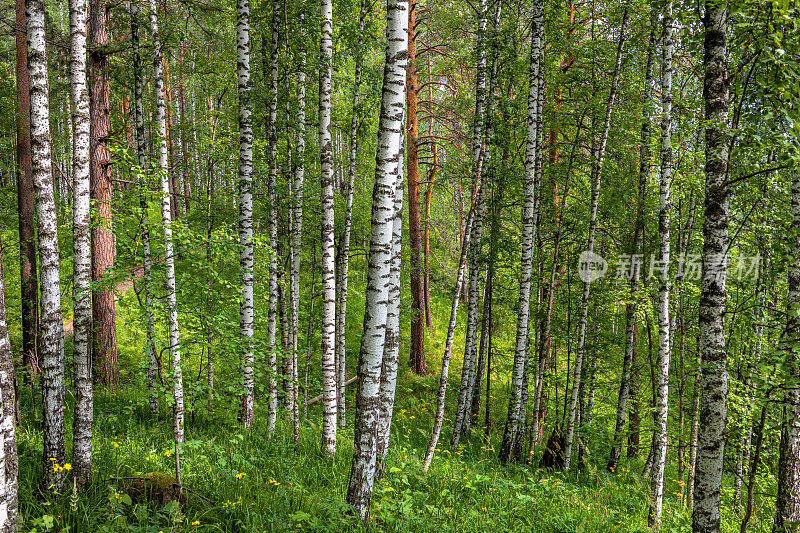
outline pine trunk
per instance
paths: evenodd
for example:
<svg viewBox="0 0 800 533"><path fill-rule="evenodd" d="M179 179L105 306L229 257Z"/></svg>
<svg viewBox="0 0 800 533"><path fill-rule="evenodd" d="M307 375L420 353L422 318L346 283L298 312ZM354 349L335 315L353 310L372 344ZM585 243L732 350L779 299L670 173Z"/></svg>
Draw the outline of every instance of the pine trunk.
<svg viewBox="0 0 800 533"><path fill-rule="evenodd" d="M27 58L25 0L16 0L16 74L17 102L16 131L17 135L16 154L19 170L17 183L19 222L20 250L22 351L24 378L28 384L33 384L35 375L39 373L38 341L39 321L39 301L35 233L35 202L31 163L30 100Z"/></svg>
<svg viewBox="0 0 800 533"><path fill-rule="evenodd" d="M90 0L89 39L90 44L89 67L89 87L91 124L90 143L90 161L92 212L92 284L93 336L93 361L95 380L106 386L114 386L118 378L115 307L115 300L113 289L104 278L111 274L114 264L114 244L112 210L112 170L109 137L111 133L110 112L109 61L106 48L110 41L108 22L109 7L106 0Z"/></svg>

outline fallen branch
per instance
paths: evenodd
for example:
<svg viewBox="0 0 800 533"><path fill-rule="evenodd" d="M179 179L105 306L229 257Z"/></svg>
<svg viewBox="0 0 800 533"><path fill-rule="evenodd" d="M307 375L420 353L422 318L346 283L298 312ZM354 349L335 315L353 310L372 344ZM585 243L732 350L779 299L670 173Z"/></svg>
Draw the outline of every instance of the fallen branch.
<svg viewBox="0 0 800 533"><path fill-rule="evenodd" d="M319 395L314 397L308 400L305 404L306 406L313 405L313 404L319 402L323 397L322 393ZM357 380L357 376L354 376L345 382L344 385L345 387L351 384Z"/></svg>

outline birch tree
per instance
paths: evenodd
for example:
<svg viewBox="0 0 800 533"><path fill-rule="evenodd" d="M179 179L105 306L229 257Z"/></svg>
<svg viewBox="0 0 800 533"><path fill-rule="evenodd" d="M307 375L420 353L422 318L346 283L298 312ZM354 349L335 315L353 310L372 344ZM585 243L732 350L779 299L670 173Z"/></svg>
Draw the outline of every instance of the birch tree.
<svg viewBox="0 0 800 533"><path fill-rule="evenodd" d="M671 137L672 127L671 109L672 105L672 61L674 49L673 36L673 8L671 0L666 0L663 15L662 70L661 99L661 148L659 233L660 249L660 256L657 263L659 274L658 320L659 342L656 376L656 422L654 444L654 469L651 481L652 501L649 516L649 525L658 531L660 527L663 501L664 473L667 451L667 430L669 402L669 373L671 353L670 302L670 285L669 274L670 254L672 155Z"/></svg>
<svg viewBox="0 0 800 533"><path fill-rule="evenodd" d="M529 350L529 330L533 259L539 215L538 210L538 186L536 168L536 162L540 148L539 141L539 134L541 107L540 91L542 86L539 79L543 76L544 33L544 1L537 0L533 7L533 17L531 25L531 57L529 71L529 78L523 212L519 294L518 303L518 314L513 367L508 412L499 455L500 461L504 463L511 459L514 447L518 445L525 427L525 407L523 396Z"/></svg>
<svg viewBox="0 0 800 533"><path fill-rule="evenodd" d="M33 180L36 196L36 209L38 232L41 290L41 321L40 340L43 423L42 427L43 453L42 459L43 473L41 488L47 492L56 492L62 489L65 471L54 468L54 464L63 465L65 461L64 394L64 334L62 316L59 249L57 226L57 216L52 178L51 144L48 91L48 76L45 37L45 0L26 0L28 68L30 84L30 116Z"/></svg>
<svg viewBox="0 0 800 533"><path fill-rule="evenodd" d="M599 142L595 162L592 167L590 210L588 235L586 251L591 255L594 249L594 242L597 220L597 213L604 158L619 81L626 28L628 20L628 9L624 7L616 53L615 68L612 76L610 90L605 112L603 128ZM568 471L571 461L571 453L576 431L576 418L579 392L581 388L581 380L588 322L588 314L589 298L591 281L584 281L581 297L581 307L578 328L578 335L570 400L564 450L564 472Z"/></svg>
<svg viewBox="0 0 800 533"><path fill-rule="evenodd" d="M786 332L787 347L791 352L789 368L790 374L786 380L778 468L778 488L776 502L776 512L773 527L773 533L797 530L797 524L800 519L800 357L798 357L798 345L800 345L800 234L797 229L800 225L800 174L795 170L791 190L791 208L794 225L791 245L793 257L789 266L787 312L788 320Z"/></svg>
<svg viewBox="0 0 800 533"><path fill-rule="evenodd" d="M322 454L333 455L336 449L336 405L337 401L335 347L335 320L336 304L334 223L333 164L333 149L331 139L331 88L332 66L332 0L321 0L321 62L319 88L319 132L322 218L321 223L322 275L322 373L323 389Z"/></svg>
<svg viewBox="0 0 800 533"><path fill-rule="evenodd" d="M239 198L239 231L241 284L240 309L240 333L242 340L243 387L239 417L240 424L246 429L250 429L253 421L254 395L254 386L253 377L254 371L253 330L253 242L252 149L253 138L251 118L252 112L250 70L250 45L249 0L237 0L237 25L236 29L237 51L237 68L239 107L238 111L239 129L239 157L238 176ZM274 345L274 327L272 340Z"/></svg>
<svg viewBox="0 0 800 533"><path fill-rule="evenodd" d="M92 476L92 445L93 403L91 345L92 325L92 314L90 286L91 282L90 168L90 132L89 97L86 79L86 2L71 0L69 5L70 19L70 86L72 103L73 141L73 243L74 265L73 283L74 303L73 307L74 355L75 405L73 429L73 456L72 463L76 480L82 484L90 480Z"/></svg>
<svg viewBox="0 0 800 533"><path fill-rule="evenodd" d="M485 185L480 189L476 214L471 228L470 246L467 320L464 353L460 389L453 430L452 447L457 446L467 424L476 372L478 346L477 337L478 314L480 290L479 284L480 276L480 257L482 224L484 211ZM478 5L476 95L475 116L473 136L473 157L480 157L481 147L484 135L486 91L486 46L487 0L479 0ZM420 316L420 329L422 324ZM474 155L477 150L478 156Z"/></svg>
<svg viewBox="0 0 800 533"><path fill-rule="evenodd" d="M5 293L5 274L3 266L3 247L0 241L0 417L0 440L0 508L0 530L4 533L15 533L18 529L19 514L18 507L18 461L15 428L15 389L16 381L12 348L8 332Z"/></svg>
<svg viewBox="0 0 800 533"><path fill-rule="evenodd" d="M362 520L368 519L376 470L377 448L376 436L380 413L380 386L387 321L387 305L392 257L392 243L397 179L402 169L402 138L408 34L408 0L387 0L386 15L387 40L380 113L375 178L373 193L364 326L358 365L358 384L354 430L354 451L347 493L347 502L354 507Z"/></svg>
<svg viewBox="0 0 800 533"><path fill-rule="evenodd" d="M642 255L644 234L647 182L651 167L650 156L650 99L653 87L652 83L656 38L657 11L653 8L650 23L650 34L644 79L643 112L640 132L639 153L639 169L637 199L637 209L631 260ZM633 267L631 273L629 292L630 302L626 307L626 322L624 356L618 397L614 437L607 468L611 473L618 469L625 432L627 409L634 359L637 313L639 302L639 288L642 269Z"/></svg>
<svg viewBox="0 0 800 533"><path fill-rule="evenodd" d="M161 207L165 253L164 262L166 270L166 298L168 315L169 347L172 364L173 412L173 432L176 481L177 485L181 486L180 445L183 441L184 429L184 406L180 343L180 334L177 305L173 237L172 236L171 201L168 166L165 93L164 89L163 60L158 20L158 9L156 0L149 0L149 12L153 50L153 61L155 85L158 156L158 168L161 192Z"/></svg>
<svg viewBox="0 0 800 533"><path fill-rule="evenodd" d="M698 533L712 533L720 531L720 501L723 466L728 387L726 341L725 336L726 276L727 272L725 259L728 247L730 188L727 180L729 149L728 113L730 95L727 69L727 7L710 0L705 4L704 29L704 86L706 158L705 213L703 229L702 276L699 306L700 354L702 358L702 387L700 404L697 455L694 477L694 489L693 532Z"/></svg>

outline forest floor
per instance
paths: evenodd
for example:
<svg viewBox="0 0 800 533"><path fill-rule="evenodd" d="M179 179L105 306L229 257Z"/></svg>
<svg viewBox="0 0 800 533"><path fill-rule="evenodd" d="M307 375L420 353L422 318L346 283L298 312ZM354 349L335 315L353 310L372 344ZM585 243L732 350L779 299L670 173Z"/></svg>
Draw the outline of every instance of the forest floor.
<svg viewBox="0 0 800 533"><path fill-rule="evenodd" d="M235 413L220 406L212 418L205 408L188 409L185 444L182 449L183 482L191 491L182 502L142 501L131 488L131 478L154 472L172 473L171 421L163 405L157 421L149 415L146 397L125 387L113 392L98 391L95 405L94 482L84 494L74 495L69 486L59 501L38 496L36 486L42 472L40 423L30 409L36 394L23 388L23 421L19 430L20 492L24 531L121 531L156 533L172 531L348 531L361 529L347 512L345 496L352 452L352 423L339 433L337 454L332 460L320 457L319 405L302 424L296 450L290 424L282 420L272 440L264 434L264 417L257 417L253 432L243 432L237 427ZM486 441L480 430L452 451L446 433L428 474L422 473L421 460L431 431L432 407L421 399L435 396L429 392L419 395L435 381L406 374L400 384L386 476L376 484L369 531L445 531L628 532L647 531L648 487L640 475L641 459L623 465L618 473L610 474L592 463L566 476L560 472L517 465L502 467L497 463L497 438ZM663 533L690 531L690 515L679 502L675 472L667 471ZM772 509L757 509L749 531L769 531ZM732 513L723 531L739 530ZM72 407L69 403L65 412L70 432ZM256 408L264 415L264 404Z"/></svg>

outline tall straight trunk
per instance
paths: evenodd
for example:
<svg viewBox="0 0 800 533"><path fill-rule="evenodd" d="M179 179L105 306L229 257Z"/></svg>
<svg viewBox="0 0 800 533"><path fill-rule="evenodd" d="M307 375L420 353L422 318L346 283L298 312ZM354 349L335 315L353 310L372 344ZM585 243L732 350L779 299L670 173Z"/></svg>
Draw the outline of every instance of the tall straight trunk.
<svg viewBox="0 0 800 533"><path fill-rule="evenodd" d="M212 278L212 245L211 241L214 223L213 201L214 197L214 179L215 159L212 151L207 156L206 197L206 249L205 253L207 281L210 285ZM214 340L212 325L210 321L213 314L214 308L211 296L209 293L206 298L205 306L207 314L205 337L207 352L207 376L208 398L208 410L214 414L214 348L213 344ZM214 146L216 139L216 121L213 116L213 99L209 96L206 101L208 121L208 132L210 145Z"/></svg>
<svg viewBox="0 0 800 533"><path fill-rule="evenodd" d="M254 329L253 268L253 205L252 186L253 150L251 85L250 78L250 45L249 0L237 0L237 83L239 103L238 111L239 133L239 155L238 172L239 194L239 229L241 285L240 308L240 334L243 339L242 361L243 369L243 390L239 415L240 424L246 429L250 429L253 421L254 397L254 351L252 338ZM274 326L272 332L274 346Z"/></svg>
<svg viewBox="0 0 800 533"><path fill-rule="evenodd" d="M180 445L183 441L184 431L184 411L183 384L181 364L180 335L177 306L174 252L172 236L171 200L169 183L165 100L162 51L158 21L158 9L156 0L149 0L149 12L153 53L153 62L155 83L158 156L158 172L160 176L161 197L161 210L163 222L164 245L165 251L164 255L168 320L170 358L172 363L173 413L173 433L176 481L177 485L181 486L180 453Z"/></svg>
<svg viewBox="0 0 800 533"><path fill-rule="evenodd" d="M131 30L133 54L134 96L134 133L138 166L139 164L141 195L140 208L141 212L143 263L144 271L142 289L144 293L148 364L149 404L151 413L155 415L158 411L159 392L158 391L160 366L155 347L155 331L153 305L151 239L149 219L149 169L147 141L145 130L143 96L142 66L139 45L139 0L131 0L130 4L131 18Z"/></svg>
<svg viewBox="0 0 800 533"><path fill-rule="evenodd" d="M322 304L322 378L323 392L322 451L323 455L334 455L336 448L336 432L337 422L336 407L337 401L335 347L335 321L336 303L335 258L334 182L333 167L334 159L331 138L331 89L332 67L332 0L321 0L321 62L319 88L319 129L321 200L322 211L321 230L322 274L323 299Z"/></svg>
<svg viewBox="0 0 800 533"><path fill-rule="evenodd" d="M185 215L190 211L191 184L189 166L189 136L188 129L191 118L187 116L184 75L184 70L183 65L187 64L184 55L185 44L182 40L179 45L179 55L181 67L179 73L178 98L178 107L180 114L180 124L179 133L181 152L180 168L181 176L183 199L183 211Z"/></svg>
<svg viewBox="0 0 800 533"><path fill-rule="evenodd" d="M654 444L654 470L651 482L651 490L652 500L648 522L657 532L660 528L663 503L664 473L667 453L669 394L669 373L671 352L670 291L669 266L670 256L672 157L671 135L672 131L672 64L674 47L673 36L673 9L672 0L667 0L663 11L662 78L662 90L660 194L659 230L660 254L657 265L659 269L658 325L659 335L659 344L656 373L656 420Z"/></svg>
<svg viewBox="0 0 800 533"><path fill-rule="evenodd" d="M518 314L512 380L507 419L499 455L500 461L504 463L511 459L512 453L523 437L525 425L525 405L523 404L525 376L529 354L529 330L533 259L539 217L538 206L538 192L539 184L537 180L536 163L541 148L539 130L541 123L539 118L542 112L542 85L540 81L544 68L544 1L538 0L533 7L532 29L527 118L527 129L524 188L523 225L522 233Z"/></svg>
<svg viewBox="0 0 800 533"><path fill-rule="evenodd" d="M611 123L611 119L619 81L626 26L628 21L627 6L624 11L620 29L620 37L617 45L615 66L611 81L609 96L605 112L605 117L596 157L596 161L592 169L592 188L590 204L590 215L587 246L586 252L593 253L594 241L597 219L597 212L604 157ZM578 327L578 337L576 349L574 374L565 440L564 455L565 453L564 470L568 472L571 460L571 453L576 430L575 422L578 404L578 395L581 385L581 379L588 322L588 312L590 285L590 281L584 281L581 299L581 312Z"/></svg>
<svg viewBox="0 0 800 533"><path fill-rule="evenodd" d="M36 194L41 290L41 333L40 352L41 356L43 425L42 429L43 449L42 463L43 469L42 489L47 492L61 491L64 480L64 471L55 469L53 463L63 465L65 461L64 386L64 338L60 283L60 269L57 217L53 185L51 140L49 116L48 77L45 38L45 4L43 0L26 0L28 64L29 78L32 176Z"/></svg>
<svg viewBox="0 0 800 533"><path fill-rule="evenodd" d="M16 131L17 136L16 149L17 164L19 169L17 180L20 249L22 353L24 376L27 383L32 384L34 375L39 373L38 341L39 321L39 305L35 229L35 203L31 161L30 101L27 59L25 0L16 0L16 78L17 100Z"/></svg>
<svg viewBox="0 0 800 533"><path fill-rule="evenodd" d="M471 396L474 387L478 354L478 344L477 333L480 292L480 259L482 227L485 203L485 181L479 191L475 216L472 224L470 240L467 319L463 362L459 395L454 424L452 443L453 448L457 445L468 424ZM473 149L473 161L482 156L484 139L484 131L487 120L486 107L487 94L486 57L487 0L479 0L478 4L477 45L476 98L472 145Z"/></svg>
<svg viewBox="0 0 800 533"><path fill-rule="evenodd" d="M270 206L268 222L270 247L273 252L269 257L267 336L268 364L270 371L277 366L276 332L278 309L278 254L276 253L278 228L278 208L276 191L277 165L277 125L278 73L279 63L278 58L282 0L275 0L272 4L272 18L269 54L269 70L267 66L267 41L265 37L262 48L264 77L268 80L268 92L265 104L267 110L265 127L268 144L268 168L267 191ZM271 436L275 428L277 410L268 412L267 434Z"/></svg>
<svg viewBox="0 0 800 533"><path fill-rule="evenodd" d="M0 507L0 532L5 533L15 533L18 529L19 514L18 507L18 460L15 427L16 379L12 349L8 331L5 297L5 275L3 265L3 247L0 241L0 417L0 440Z"/></svg>
<svg viewBox="0 0 800 533"><path fill-rule="evenodd" d="M290 278L291 354L293 383L290 393L290 406L297 425L299 424L298 397L298 346L300 279L300 267L302 242L305 148L306 51L301 41L298 53L297 104L296 122L297 126L295 148L295 165L292 184L292 199L290 215L291 234L290 241ZM272 376L269 383L270 391L270 409L277 410L277 394L276 367L271 367ZM299 16L299 24L302 28L304 20L302 11ZM313 282L311 294L313 295Z"/></svg>
<svg viewBox="0 0 800 533"><path fill-rule="evenodd" d="M741 523L740 532L747 533L747 526L752 513L753 498L757 472L760 461L760 457L762 449L766 416L768 408L766 401L762 408L758 424L755 428L756 445L749 469L747 493L745 512ZM782 533L786 530L779 529L775 533Z"/></svg>
<svg viewBox="0 0 800 533"><path fill-rule="evenodd" d="M703 379L698 438L698 451L694 491L693 532L711 533L720 531L720 501L723 467L728 384L724 323L726 300L726 266L725 255L728 249L728 238L730 191L727 177L728 173L729 142L728 119L729 93L726 38L727 24L727 8L709 0L703 21L705 29L704 50L704 90L706 129L706 161L705 166L706 184L702 281L699 307L700 351L703 362L702 373Z"/></svg>
<svg viewBox="0 0 800 533"><path fill-rule="evenodd" d="M689 509L693 509L696 465L697 458L699 425L700 405L702 392L702 356L698 354L698 365L695 376L693 397L692 420L689 442L689 472L687 477L686 494L686 504Z"/></svg>
<svg viewBox="0 0 800 533"><path fill-rule="evenodd" d="M385 467L385 462L389 450L390 434L399 364L401 280L403 188L404 188L402 166L398 173L396 182L394 204L395 210L391 245L392 249L390 276L389 281L386 330L381 375L380 392L380 411L378 423L377 442L376 479L381 477Z"/></svg>
<svg viewBox="0 0 800 533"><path fill-rule="evenodd" d="M387 0L386 14L387 40L376 159L375 183L373 191L368 273L364 325L358 368L358 384L354 430L354 451L346 501L354 507L362 521L368 519L376 468L378 418L380 414L380 386L388 311L389 281L391 272L393 227L397 179L402 171L402 139L408 33L408 0Z"/></svg>
<svg viewBox="0 0 800 533"><path fill-rule="evenodd" d="M110 112L109 61L105 47L110 43L110 32L108 26L109 7L106 0L90 0L89 5L90 12L88 40L90 44L89 67L89 85L91 128L90 141L91 197L93 201L92 216L94 220L92 227L92 266L93 354L94 375L99 383L108 386L116 384L118 377L115 306L113 290L103 279L110 274L114 264L113 224L111 207L112 201L112 170L109 137L111 132Z"/></svg>
<svg viewBox="0 0 800 533"><path fill-rule="evenodd" d="M352 218L353 198L358 148L358 136L360 92L360 84L362 72L364 37L364 26L367 14L368 4L365 0L361 0L358 31L358 42L355 59L354 86L351 107L352 112L350 128L346 196L345 224L340 243L337 277L336 340L337 390L337 404L338 424L340 428L346 427L346 396L345 392L346 370L346 320L347 298L349 275L349 258Z"/></svg>
<svg viewBox="0 0 800 533"><path fill-rule="evenodd" d="M800 358L794 350L800 341L800 235L795 231L792 244L793 257L788 272L788 288L789 292L787 308L788 322L786 332L787 346L793 351L789 366L790 374L787 378L784 391L783 420L781 432L776 512L773 528L774 533L797 530L800 519ZM795 171L791 192L791 208L795 230L800 224L800 174Z"/></svg>
<svg viewBox="0 0 800 533"><path fill-rule="evenodd" d="M634 266L633 262L639 260L642 256L644 232L647 182L651 167L650 154L650 96L652 92L652 84L654 57L656 45L656 36L657 10L653 9L651 16L649 44L648 48L644 83L643 112L640 134L639 153L639 175L637 195L637 210L631 259L631 268L629 286L630 303L626 305L626 323L624 357L618 397L614 437L607 468L611 473L618 469L625 431L627 408L633 369L636 337L635 332L639 299L639 290L641 274L641 267Z"/></svg>
<svg viewBox="0 0 800 533"><path fill-rule="evenodd" d="M71 0L69 8L70 16L70 86L72 103L73 141L73 243L74 265L73 283L74 305L74 357L75 405L73 429L73 464L75 478L81 485L92 478L92 445L93 403L91 345L92 311L90 286L91 280L90 168L90 131L89 96L86 81L86 2Z"/></svg>
<svg viewBox="0 0 800 533"><path fill-rule="evenodd" d="M409 25L408 64L406 90L407 112L407 154L408 218L410 253L410 285L412 296L410 367L418 375L426 374L424 331L424 281L420 198L419 183L419 125L418 102L417 65L416 51L417 43L416 14L418 3L414 0L410 0L408 13Z"/></svg>

